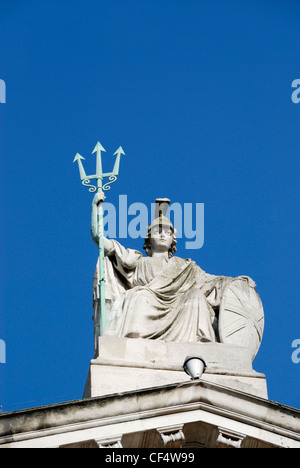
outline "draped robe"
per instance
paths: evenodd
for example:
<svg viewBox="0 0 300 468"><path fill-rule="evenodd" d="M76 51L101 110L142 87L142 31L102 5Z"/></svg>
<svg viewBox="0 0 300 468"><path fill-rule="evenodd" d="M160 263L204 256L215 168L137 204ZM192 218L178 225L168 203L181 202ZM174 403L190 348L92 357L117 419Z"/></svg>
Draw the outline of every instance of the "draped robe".
<svg viewBox="0 0 300 468"><path fill-rule="evenodd" d="M113 306L108 319L105 335L118 337L156 339L168 341L192 342L199 341L218 341L217 329L213 325L217 318L218 308L224 288L232 278L207 274L194 261L173 256L169 260L162 257L144 257L140 252L130 249L126 249L116 241L113 241L113 248L107 255L105 259L106 284L110 291Z"/></svg>

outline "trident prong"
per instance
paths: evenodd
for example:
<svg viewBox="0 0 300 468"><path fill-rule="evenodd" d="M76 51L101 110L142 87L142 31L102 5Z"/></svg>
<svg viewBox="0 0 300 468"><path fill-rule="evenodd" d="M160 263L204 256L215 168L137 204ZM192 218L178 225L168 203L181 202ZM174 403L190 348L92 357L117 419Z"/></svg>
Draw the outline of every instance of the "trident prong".
<svg viewBox="0 0 300 468"><path fill-rule="evenodd" d="M83 165L81 161L82 160L86 160L78 153L77 153L73 161L73 162L77 161L78 163L78 164L80 175L81 180L83 180L87 178Z"/></svg>
<svg viewBox="0 0 300 468"><path fill-rule="evenodd" d="M110 184L116 181L119 174L119 170L120 160L121 154L125 155L125 153L121 146L118 149L113 155L117 155L117 157L114 166L113 171L108 173L103 173L102 166L102 160L101 153L102 151L107 152L98 141L92 153L92 154L96 153L96 174L86 175L83 165L81 161L85 159L78 152L73 161L73 162L77 161L79 169L81 181L84 186L90 187L89 190L91 192L102 191L106 191L110 189ZM103 178L109 178L109 182L103 185ZM96 179L96 186L90 185L90 181Z"/></svg>
<svg viewBox="0 0 300 468"><path fill-rule="evenodd" d="M120 145L119 149L113 154L117 156L114 166L113 171L109 173L103 173L101 152L105 150L99 141L98 141L92 153L92 154L96 153L96 174L90 175L86 175L82 162L85 159L78 152L73 161L73 162L77 161L81 180L83 185L89 187L89 192L101 192L110 190L110 184L116 181L119 174L119 167L121 154L125 155L125 153ZM98 213L97 217L98 221L99 247L99 295L100 325L101 334L103 334L105 329L106 323L105 300L105 281L104 258L104 248L103 217L103 207L101 201L98 206ZM90 185L90 181L96 179L96 186ZM106 182L103 186L103 179L109 178L109 182Z"/></svg>

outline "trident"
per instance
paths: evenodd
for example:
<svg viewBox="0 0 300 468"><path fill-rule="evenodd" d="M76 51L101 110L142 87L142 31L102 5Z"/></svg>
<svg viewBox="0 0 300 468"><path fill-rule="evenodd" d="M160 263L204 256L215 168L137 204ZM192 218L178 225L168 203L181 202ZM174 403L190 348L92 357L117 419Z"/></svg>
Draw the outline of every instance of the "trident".
<svg viewBox="0 0 300 468"><path fill-rule="evenodd" d="M121 154L125 155L121 145L113 155L117 155L113 170L111 173L103 173L102 166L101 151L107 152L98 141L92 153L92 154L96 153L96 174L90 175L86 175L82 162L84 159L78 152L73 161L73 162L77 161L81 180L83 185L89 188L89 192L101 192L110 190L110 184L116 181L119 173L119 167ZM101 202L98 206L97 218L99 241L99 276L100 318L101 335L103 334L105 329L106 323L105 300L105 276L104 263L103 216L103 207ZM96 181L96 186L89 184L94 178ZM110 182L106 182L103 186L103 178L108 178Z"/></svg>

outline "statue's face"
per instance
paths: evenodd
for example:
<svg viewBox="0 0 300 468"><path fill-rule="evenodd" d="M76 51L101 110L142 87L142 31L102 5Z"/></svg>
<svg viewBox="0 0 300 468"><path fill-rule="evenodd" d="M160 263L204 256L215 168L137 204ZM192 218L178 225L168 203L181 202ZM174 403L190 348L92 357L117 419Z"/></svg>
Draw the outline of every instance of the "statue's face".
<svg viewBox="0 0 300 468"><path fill-rule="evenodd" d="M150 238L151 248L152 252L162 252L169 251L171 247L173 239L173 233L169 226L156 226L151 229L151 240Z"/></svg>

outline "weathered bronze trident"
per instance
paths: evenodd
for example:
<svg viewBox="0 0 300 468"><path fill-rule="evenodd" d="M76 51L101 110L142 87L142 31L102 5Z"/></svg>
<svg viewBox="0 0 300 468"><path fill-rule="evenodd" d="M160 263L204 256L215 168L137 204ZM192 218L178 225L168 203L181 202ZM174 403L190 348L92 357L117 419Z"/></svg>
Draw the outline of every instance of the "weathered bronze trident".
<svg viewBox="0 0 300 468"><path fill-rule="evenodd" d="M84 159L78 152L76 155L73 162L77 161L81 180L83 185L89 188L89 192L103 192L111 189L110 184L116 181L119 173L120 158L121 154L125 155L121 145L113 155L117 155L113 170L111 173L103 173L102 168L102 163L101 152L106 151L100 143L99 141L91 154L97 153L96 158L96 174L90 175L86 175L82 162ZM100 313L101 333L104 333L106 323L105 300L105 277L104 262L103 221L103 207L101 201L98 206L97 218L99 241L99 281ZM90 182L95 178L97 186L91 185ZM103 179L108 177L109 181L103 185Z"/></svg>

